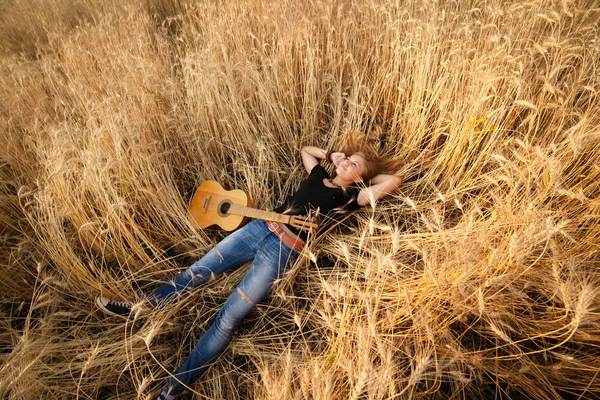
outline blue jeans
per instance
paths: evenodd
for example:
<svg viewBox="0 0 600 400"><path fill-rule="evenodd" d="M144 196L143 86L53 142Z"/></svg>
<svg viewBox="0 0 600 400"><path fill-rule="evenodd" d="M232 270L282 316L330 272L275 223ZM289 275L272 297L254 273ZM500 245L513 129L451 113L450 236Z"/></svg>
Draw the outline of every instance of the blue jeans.
<svg viewBox="0 0 600 400"><path fill-rule="evenodd" d="M288 247L274 234L269 230L264 220L253 220L221 241L204 256L185 271L146 295L147 299L153 306L173 300L182 292L206 282L213 276L254 259L252 264L243 279L227 300L219 312L212 325L202 337L180 369L167 379L164 388L172 394L180 394L201 376L213 361L226 347L231 340L235 329L244 317L260 302L267 296L275 280L282 277L285 270L298 257L298 252Z"/></svg>

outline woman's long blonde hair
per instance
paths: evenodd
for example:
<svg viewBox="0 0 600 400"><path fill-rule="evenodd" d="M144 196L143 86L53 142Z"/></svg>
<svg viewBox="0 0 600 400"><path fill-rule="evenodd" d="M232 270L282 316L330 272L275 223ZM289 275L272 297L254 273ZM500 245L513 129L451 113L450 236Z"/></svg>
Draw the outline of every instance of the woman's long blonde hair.
<svg viewBox="0 0 600 400"><path fill-rule="evenodd" d="M348 156L354 154L361 156L365 161L365 168L362 175L362 179L366 183L375 176L380 173L384 173L393 175L404 165L404 161L400 159L390 157L385 155L381 156L381 132L376 130L369 134L366 134L360 131L353 130L348 132L345 136L343 147L341 151Z"/></svg>

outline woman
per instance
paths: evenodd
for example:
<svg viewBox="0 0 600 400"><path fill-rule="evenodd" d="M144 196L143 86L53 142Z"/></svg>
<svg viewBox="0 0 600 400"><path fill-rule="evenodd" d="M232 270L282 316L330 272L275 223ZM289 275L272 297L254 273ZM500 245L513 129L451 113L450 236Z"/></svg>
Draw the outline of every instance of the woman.
<svg viewBox="0 0 600 400"><path fill-rule="evenodd" d="M221 309L212 325L202 337L186 361L166 382L159 398L169 400L176 398L203 374L213 360L225 349L239 323L269 292L274 281L282 276L285 271L294 261L303 247L309 232L281 224L260 220L253 220L224 239L191 267L168 282L146 294L145 301L154 306L172 300L178 295L209 280L213 276L254 259L248 272ZM302 160L309 177L301 183L299 189L274 211L291 215L310 215L323 222L331 221L340 210L356 203L362 207L396 190L403 183L399 177L379 173L380 169L399 164L389 160L377 159L360 152L353 152L349 157L343 152L331 152L316 147L308 146L301 149ZM132 308L131 304L98 296L97 305L107 313L128 317ZM333 162L336 167L336 177L330 180L327 172L320 164L321 159ZM354 141L346 146L346 150L356 146Z"/></svg>

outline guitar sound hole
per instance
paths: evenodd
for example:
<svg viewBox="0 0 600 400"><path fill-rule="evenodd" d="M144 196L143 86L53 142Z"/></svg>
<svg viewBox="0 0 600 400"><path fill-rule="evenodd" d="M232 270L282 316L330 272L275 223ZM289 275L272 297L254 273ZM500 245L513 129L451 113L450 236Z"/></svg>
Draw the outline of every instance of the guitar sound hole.
<svg viewBox="0 0 600 400"><path fill-rule="evenodd" d="M231 202L227 200L224 200L220 202L218 207L217 210L220 217L225 217L229 216L229 212L228 214L231 204Z"/></svg>

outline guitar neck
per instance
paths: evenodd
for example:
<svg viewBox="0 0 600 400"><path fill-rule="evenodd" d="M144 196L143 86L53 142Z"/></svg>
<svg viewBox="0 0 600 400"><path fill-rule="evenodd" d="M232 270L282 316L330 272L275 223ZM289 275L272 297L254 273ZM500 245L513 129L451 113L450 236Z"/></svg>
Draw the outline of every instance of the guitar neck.
<svg viewBox="0 0 600 400"><path fill-rule="evenodd" d="M290 216L268 211L259 210L252 208L231 204L228 213L252 218L257 219L267 220L287 224L290 220Z"/></svg>

